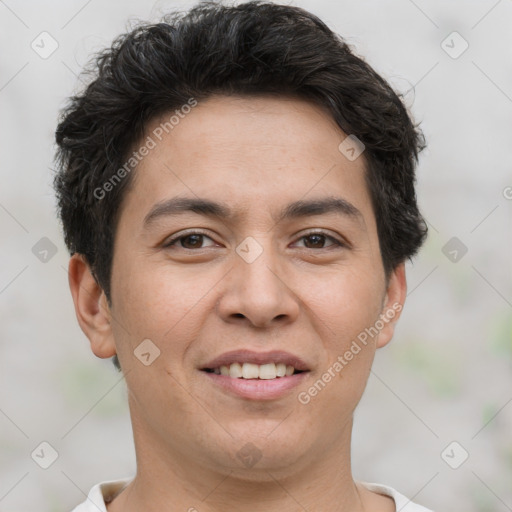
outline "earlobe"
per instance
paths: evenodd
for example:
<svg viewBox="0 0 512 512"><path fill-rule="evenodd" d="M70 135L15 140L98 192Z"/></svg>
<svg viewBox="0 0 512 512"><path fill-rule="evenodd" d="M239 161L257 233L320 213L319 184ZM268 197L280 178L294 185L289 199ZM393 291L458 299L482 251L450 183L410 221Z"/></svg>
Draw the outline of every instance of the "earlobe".
<svg viewBox="0 0 512 512"><path fill-rule="evenodd" d="M71 258L69 263L68 278L77 318L81 329L90 341L91 349L96 356L102 358L108 358L116 355L116 350L111 325L111 316L104 292L95 279L83 255L76 253Z"/></svg>
<svg viewBox="0 0 512 512"><path fill-rule="evenodd" d="M405 302L407 288L405 270L405 264L401 262L392 272L390 276L387 288L382 311L380 317L382 327L378 335L376 347L380 348L388 344L393 337L395 325L399 318Z"/></svg>

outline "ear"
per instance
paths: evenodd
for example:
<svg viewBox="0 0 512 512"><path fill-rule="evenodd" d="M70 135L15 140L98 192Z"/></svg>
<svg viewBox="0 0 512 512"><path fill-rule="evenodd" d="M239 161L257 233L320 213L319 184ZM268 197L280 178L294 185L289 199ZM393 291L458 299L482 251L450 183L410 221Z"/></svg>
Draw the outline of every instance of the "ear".
<svg viewBox="0 0 512 512"><path fill-rule="evenodd" d="M380 348L388 344L391 340L393 336L396 323L400 316L405 301L407 288L405 270L405 263L400 263L392 272L389 278L385 297L383 303L383 308L379 320L382 322L383 326L379 333L377 340L376 347Z"/></svg>
<svg viewBox="0 0 512 512"><path fill-rule="evenodd" d="M102 358L108 358L114 356L116 352L111 326L111 313L104 293L91 272L90 268L83 255L76 253L70 258L68 273L69 284L74 303L76 315L81 329L90 341L91 349L96 356Z"/></svg>

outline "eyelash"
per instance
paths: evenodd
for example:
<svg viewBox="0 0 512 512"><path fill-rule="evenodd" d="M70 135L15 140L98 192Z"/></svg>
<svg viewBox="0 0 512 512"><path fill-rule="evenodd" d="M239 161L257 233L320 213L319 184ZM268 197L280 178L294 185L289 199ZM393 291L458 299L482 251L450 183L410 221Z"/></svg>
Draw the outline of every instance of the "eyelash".
<svg viewBox="0 0 512 512"><path fill-rule="evenodd" d="M209 238L213 241L210 236L206 233L200 230L195 230L190 232L173 237L166 242L163 246L163 248L169 248L173 246L182 239L184 239L192 235L202 235ZM333 245L344 248L348 247L347 244L328 234L321 230L317 230L306 233L297 239L299 240L314 235L321 235L335 243ZM191 251L200 250L202 249L189 249L181 247L179 248L187 251ZM323 248L317 249L310 249L313 250L328 250L331 246Z"/></svg>

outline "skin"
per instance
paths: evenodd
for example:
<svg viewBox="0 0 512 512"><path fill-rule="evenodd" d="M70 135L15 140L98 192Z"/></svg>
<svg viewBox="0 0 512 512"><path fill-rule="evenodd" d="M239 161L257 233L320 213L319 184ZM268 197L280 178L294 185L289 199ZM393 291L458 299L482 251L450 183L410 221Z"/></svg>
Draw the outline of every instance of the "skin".
<svg viewBox="0 0 512 512"><path fill-rule="evenodd" d="M307 405L301 404L296 395L310 387L346 351L361 332L375 324L381 314L404 303L406 292L405 269L401 263L386 280L380 253L376 223L364 177L365 154L351 162L337 148L346 136L327 113L314 104L296 98L215 96L197 105L139 164L121 208L113 259L111 308L81 255L72 256L69 267L69 280L78 320L97 357L108 358L117 353L127 381L138 468L135 480L108 505L109 512L153 511L176 510L206 512L293 512L306 510L322 512L395 511L393 499L364 489L351 475L350 449L353 412L365 388L375 353L391 340L399 311ZM277 400L252 401L226 394L199 370L212 358L239 347L260 351L284 349L306 360L311 370L302 384ZM177 196L212 198L240 211L238 217L222 221L194 213L163 217L144 230L143 219L156 203ZM272 217L291 201L334 196L345 198L361 212L361 219L329 213L275 223ZM249 235L259 243L264 252L249 265L234 249ZM160 356L146 367L134 355L135 348L148 337L160 349ZM261 452L261 459L253 467L245 467L236 454L248 442ZM186 238L167 248L162 247L172 235L196 228L208 233L202 240ZM348 245L338 247L327 237L319 241L303 236L319 229ZM160 122L156 119L148 128L148 135Z"/></svg>

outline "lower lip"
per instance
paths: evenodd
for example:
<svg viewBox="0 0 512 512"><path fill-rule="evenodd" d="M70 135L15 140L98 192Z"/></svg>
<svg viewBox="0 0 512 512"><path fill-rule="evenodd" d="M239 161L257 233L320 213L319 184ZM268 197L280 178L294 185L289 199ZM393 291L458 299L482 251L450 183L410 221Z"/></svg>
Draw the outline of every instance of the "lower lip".
<svg viewBox="0 0 512 512"><path fill-rule="evenodd" d="M281 397L304 381L309 372L303 372L284 377L280 377L273 379L254 379L232 378L227 376L201 371L202 373L214 383L229 393L239 397L254 400L269 400L276 399Z"/></svg>

